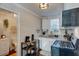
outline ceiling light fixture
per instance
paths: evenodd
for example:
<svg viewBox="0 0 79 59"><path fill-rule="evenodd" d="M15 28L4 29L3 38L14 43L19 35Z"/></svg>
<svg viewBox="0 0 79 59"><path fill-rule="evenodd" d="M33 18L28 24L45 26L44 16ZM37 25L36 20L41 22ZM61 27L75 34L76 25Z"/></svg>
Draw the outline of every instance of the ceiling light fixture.
<svg viewBox="0 0 79 59"><path fill-rule="evenodd" d="M47 9L48 7L48 3L40 3L39 6L39 8L43 9Z"/></svg>

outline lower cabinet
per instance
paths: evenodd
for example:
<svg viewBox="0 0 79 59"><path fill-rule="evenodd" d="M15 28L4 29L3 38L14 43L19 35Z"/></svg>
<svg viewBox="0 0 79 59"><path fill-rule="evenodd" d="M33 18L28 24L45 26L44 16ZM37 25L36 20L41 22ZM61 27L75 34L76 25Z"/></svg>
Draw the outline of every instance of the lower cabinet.
<svg viewBox="0 0 79 59"><path fill-rule="evenodd" d="M74 50L71 49L61 48L51 46L51 55L54 56L74 56Z"/></svg>
<svg viewBox="0 0 79 59"><path fill-rule="evenodd" d="M54 56L59 56L59 49L55 47L51 47L51 55Z"/></svg>
<svg viewBox="0 0 79 59"><path fill-rule="evenodd" d="M53 39L43 38L38 39L40 40L40 47L41 49L46 51L51 52L51 46L53 42Z"/></svg>

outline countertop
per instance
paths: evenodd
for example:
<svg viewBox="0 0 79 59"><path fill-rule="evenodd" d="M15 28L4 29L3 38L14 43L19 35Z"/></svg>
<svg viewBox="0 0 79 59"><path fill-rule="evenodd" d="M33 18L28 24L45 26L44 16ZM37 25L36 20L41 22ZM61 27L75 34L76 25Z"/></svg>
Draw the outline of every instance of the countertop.
<svg viewBox="0 0 79 59"><path fill-rule="evenodd" d="M63 48L70 49L75 49L75 48L72 42L70 41L65 42L65 41L56 40L53 44L52 46L55 47Z"/></svg>
<svg viewBox="0 0 79 59"><path fill-rule="evenodd" d="M45 36L41 36L40 35L39 40L46 40L53 41L53 42L57 40L66 41L68 41L66 39L62 37L57 37L59 38L55 37L51 37ZM78 38L74 38L72 41L72 42L75 46L77 39Z"/></svg>
<svg viewBox="0 0 79 59"><path fill-rule="evenodd" d="M43 37L43 40L45 38L47 40L58 40L67 41L65 38L61 37L55 37L43 36L39 36L40 41Z"/></svg>

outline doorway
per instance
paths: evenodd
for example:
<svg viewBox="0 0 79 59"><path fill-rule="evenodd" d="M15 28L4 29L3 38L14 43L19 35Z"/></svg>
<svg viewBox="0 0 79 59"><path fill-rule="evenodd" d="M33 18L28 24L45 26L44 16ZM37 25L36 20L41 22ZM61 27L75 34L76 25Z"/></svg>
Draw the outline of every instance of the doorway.
<svg viewBox="0 0 79 59"><path fill-rule="evenodd" d="M17 32L16 21L17 17L16 19L17 16L16 13L12 12L9 11L4 9L0 8L0 55L5 56L5 55L12 56L10 55L15 56L16 56L16 52L17 42Z"/></svg>

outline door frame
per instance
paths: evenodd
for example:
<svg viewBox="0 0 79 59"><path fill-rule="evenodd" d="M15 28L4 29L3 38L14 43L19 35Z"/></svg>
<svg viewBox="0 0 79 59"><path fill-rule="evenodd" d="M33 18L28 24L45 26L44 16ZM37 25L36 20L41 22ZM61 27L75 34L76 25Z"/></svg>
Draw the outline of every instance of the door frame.
<svg viewBox="0 0 79 59"><path fill-rule="evenodd" d="M16 14L17 15L16 18L16 31L17 31L16 35L17 39L16 38L17 42L16 51L16 56L21 56L21 49L20 45L21 47L20 40L20 13L12 10L10 10L6 9L8 8L0 7L0 9L5 9L3 10L9 11Z"/></svg>

